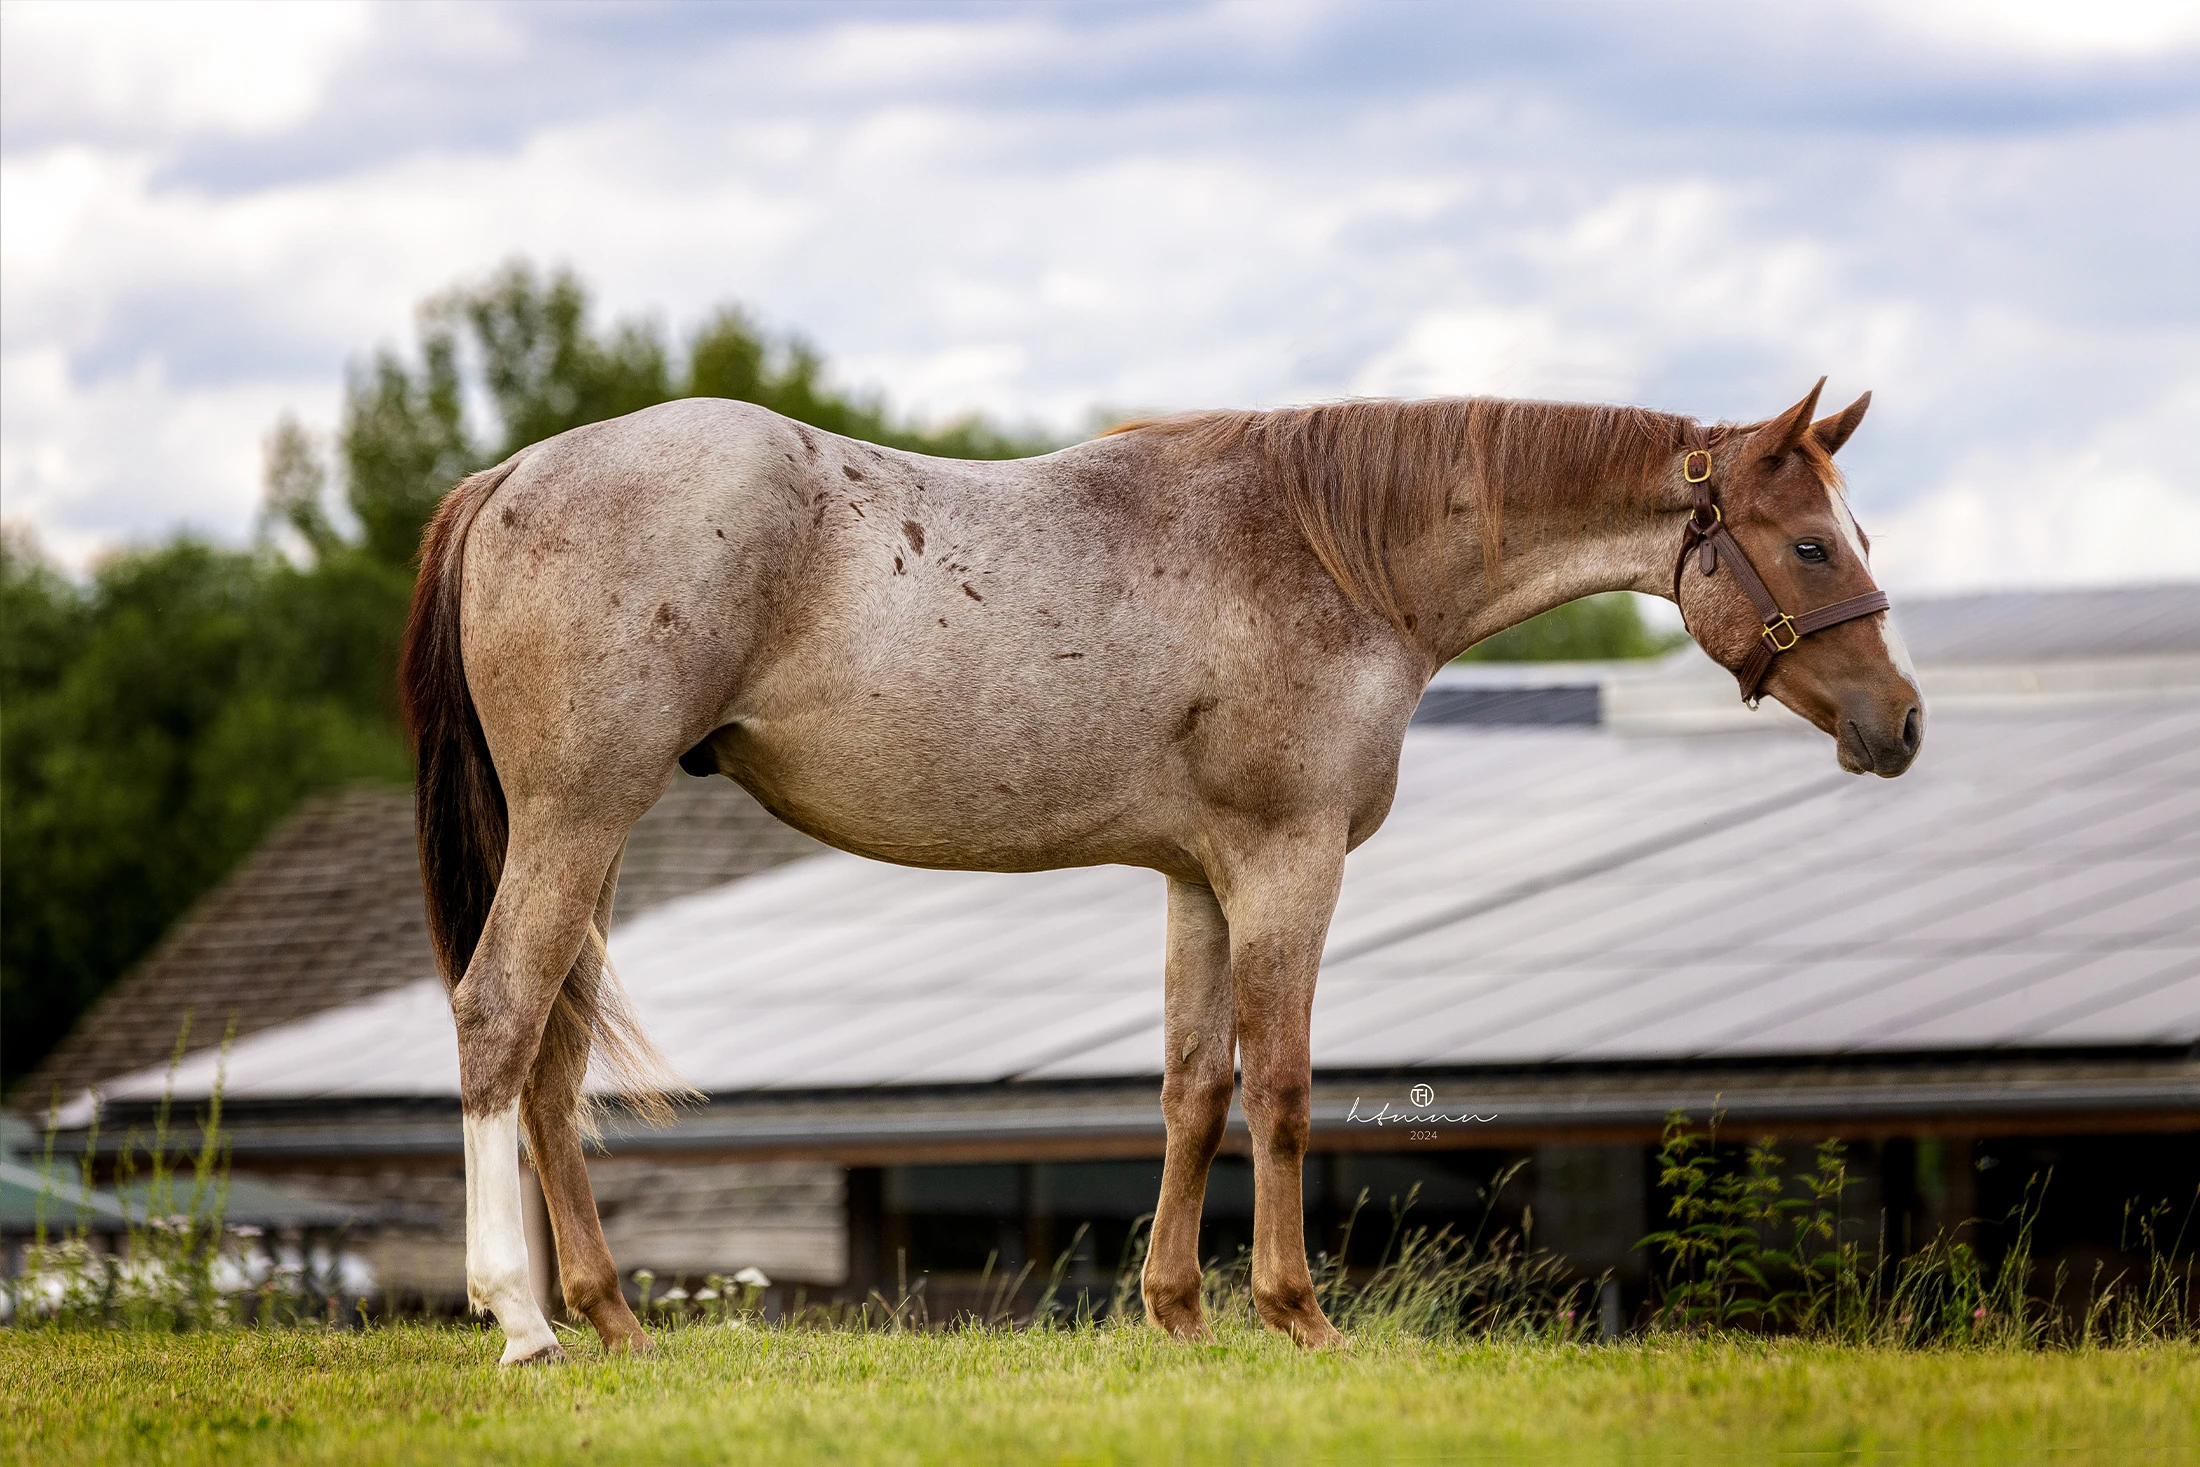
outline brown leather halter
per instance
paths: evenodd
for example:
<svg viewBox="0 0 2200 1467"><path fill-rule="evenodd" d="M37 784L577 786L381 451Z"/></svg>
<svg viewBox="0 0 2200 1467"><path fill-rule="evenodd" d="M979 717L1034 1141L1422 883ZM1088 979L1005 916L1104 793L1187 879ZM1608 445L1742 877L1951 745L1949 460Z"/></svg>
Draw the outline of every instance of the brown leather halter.
<svg viewBox="0 0 2200 1467"><path fill-rule="evenodd" d="M1763 625L1760 638L1736 674L1744 703L1754 708L1775 656L1794 648L1804 636L1853 619L1889 609L1887 594L1877 589L1791 617L1782 610L1741 547L1724 524L1711 477L1713 464L1708 449L1689 450L1683 461L1683 477L1694 489L1694 509L1687 523L1674 571L1674 599L1678 607L1684 569L1691 551L1699 551L1702 575L1714 575L1723 559L1755 608Z"/></svg>

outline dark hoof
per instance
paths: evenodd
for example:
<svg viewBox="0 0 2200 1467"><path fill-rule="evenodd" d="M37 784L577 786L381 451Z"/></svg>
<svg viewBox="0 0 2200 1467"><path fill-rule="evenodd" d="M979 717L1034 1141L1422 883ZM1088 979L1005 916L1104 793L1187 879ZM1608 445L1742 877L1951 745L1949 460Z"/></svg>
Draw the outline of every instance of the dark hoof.
<svg viewBox="0 0 2200 1467"><path fill-rule="evenodd" d="M501 1362L508 1368L560 1365L567 1363L568 1357L560 1345L553 1342L530 1354Z"/></svg>

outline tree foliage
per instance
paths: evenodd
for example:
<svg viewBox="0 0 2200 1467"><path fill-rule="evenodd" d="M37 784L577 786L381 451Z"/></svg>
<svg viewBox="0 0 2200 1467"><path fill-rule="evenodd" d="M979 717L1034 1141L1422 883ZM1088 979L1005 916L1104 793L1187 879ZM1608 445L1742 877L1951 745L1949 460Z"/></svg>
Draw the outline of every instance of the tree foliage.
<svg viewBox="0 0 2200 1467"><path fill-rule="evenodd" d="M1655 631L1643 620L1636 599L1628 593L1618 592L1587 597L1564 604L1477 643L1461 657L1461 661L1570 661L1631 659L1658 655L1686 641L1686 633Z"/></svg>
<svg viewBox="0 0 2200 1467"><path fill-rule="evenodd" d="M84 586L56 574L24 537L8 536L0 572L0 867L0 1001L0 1063L11 1081L37 1060L100 992L309 789L356 777L408 777L388 683L410 581L403 572L352 553L302 570L264 548L226 550L187 538L107 559Z"/></svg>

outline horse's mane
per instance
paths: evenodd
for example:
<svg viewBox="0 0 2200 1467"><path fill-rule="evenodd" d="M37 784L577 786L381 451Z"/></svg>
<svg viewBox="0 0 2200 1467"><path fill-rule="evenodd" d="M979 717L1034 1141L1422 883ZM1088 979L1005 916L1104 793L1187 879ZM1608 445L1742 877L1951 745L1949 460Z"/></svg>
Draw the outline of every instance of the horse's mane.
<svg viewBox="0 0 2200 1467"><path fill-rule="evenodd" d="M1500 580L1507 511L1523 518L1530 533L1553 514L1594 512L1597 486L1623 484L1631 503L1648 497L1680 451L1717 444L1745 426L1706 426L1688 418L1633 407L1482 398L1417 400L1365 400L1270 410L1220 410L1126 423L1109 431L1165 434L1199 453L1253 453L1269 468L1313 553L1349 598L1410 631L1411 618L1399 599L1392 571L1392 553L1442 521L1455 494L1470 500L1478 517L1485 568L1493 584ZM1822 475L1831 471L1831 458L1806 434L1805 450Z"/></svg>

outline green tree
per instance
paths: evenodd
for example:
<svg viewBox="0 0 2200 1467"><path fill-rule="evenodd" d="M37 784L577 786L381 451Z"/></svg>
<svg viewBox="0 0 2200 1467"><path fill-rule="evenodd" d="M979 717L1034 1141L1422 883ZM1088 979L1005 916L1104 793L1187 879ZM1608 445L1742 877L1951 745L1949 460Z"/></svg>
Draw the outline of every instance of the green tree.
<svg viewBox="0 0 2200 1467"><path fill-rule="evenodd" d="M0 1012L0 1073L12 1082L43 1055L91 1001L310 788L359 777L406 778L407 765L387 689L407 589L404 577L364 564L301 571L264 548L228 551L186 538L106 560L83 587L56 573L23 536L9 536L0 580L0 837L7 855L0 868Z"/></svg>
<svg viewBox="0 0 2200 1467"><path fill-rule="evenodd" d="M1658 655L1686 641L1685 633L1655 631L1643 620L1636 599L1625 591L1583 598L1562 605L1473 645L1459 661L1568 661L1633 659Z"/></svg>

